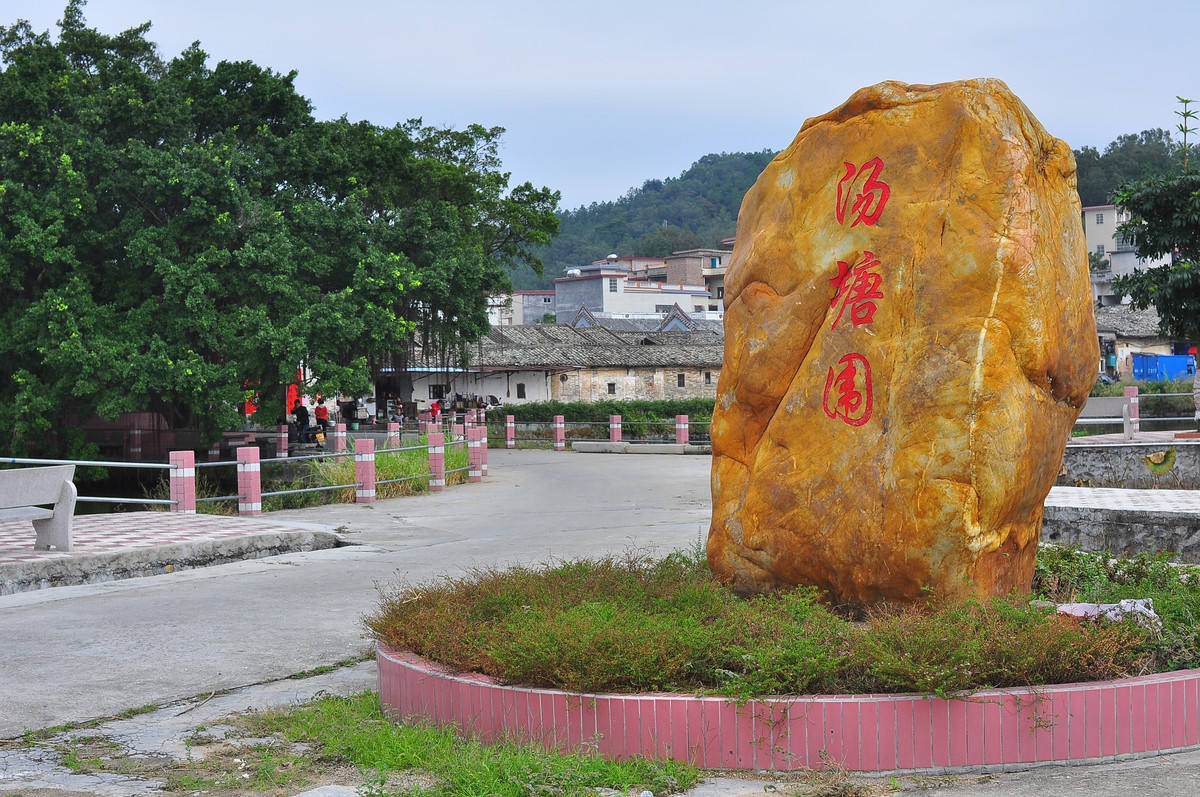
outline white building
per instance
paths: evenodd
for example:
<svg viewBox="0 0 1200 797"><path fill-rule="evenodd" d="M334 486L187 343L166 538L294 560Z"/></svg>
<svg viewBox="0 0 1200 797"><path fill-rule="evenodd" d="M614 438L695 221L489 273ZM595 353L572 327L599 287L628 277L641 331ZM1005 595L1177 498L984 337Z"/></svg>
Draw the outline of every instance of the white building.
<svg viewBox="0 0 1200 797"><path fill-rule="evenodd" d="M722 318L722 311L709 311L709 290L703 283L693 284L659 282L632 279L630 267L603 263L568 270L566 276L555 280L555 311L558 319L571 319L583 306L597 317L622 318L661 318L677 304L687 312L699 318Z"/></svg>
<svg viewBox="0 0 1200 797"><path fill-rule="evenodd" d="M1102 306L1121 304L1123 298L1113 292L1111 284L1114 277L1131 274L1135 268L1145 269L1170 264L1170 258L1146 259L1139 258L1133 246L1123 240L1117 233L1117 226L1129 220L1129 213L1115 205L1083 207L1083 222L1088 251L1107 257L1111 265L1106 269L1091 269L1091 281L1094 302Z"/></svg>

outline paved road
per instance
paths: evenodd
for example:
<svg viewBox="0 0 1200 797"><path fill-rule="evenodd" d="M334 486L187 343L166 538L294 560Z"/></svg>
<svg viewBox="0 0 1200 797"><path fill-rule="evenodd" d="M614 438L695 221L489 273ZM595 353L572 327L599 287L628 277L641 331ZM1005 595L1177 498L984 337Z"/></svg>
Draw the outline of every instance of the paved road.
<svg viewBox="0 0 1200 797"><path fill-rule="evenodd" d="M273 518L335 527L358 545L105 584L51 589L0 597L0 739L19 735L23 730L106 716L149 703L164 703L279 678L360 653L368 647L358 619L376 603L376 585L392 583L400 576L419 581L475 567L614 553L633 547L658 552L695 544L708 527L708 456L590 455L536 451L493 451L487 482L434 495L384 501L368 506L339 505L271 514ZM1023 773L903 781L932 795L1161 795L1200 794L1200 751L1158 758L1083 767L1045 767ZM717 780L696 789L692 797L723 797L762 792L763 782ZM793 793L793 787L779 783L778 792Z"/></svg>
<svg viewBox="0 0 1200 797"><path fill-rule="evenodd" d="M577 557L640 547L657 552L694 544L708 528L708 457L639 455L615 457L543 451L493 451L488 481L432 495L382 501L372 505L334 505L270 514L272 519L292 519L339 529L357 545L109 583L26 592L0 597L0 738L15 736L25 730L115 714L125 709L278 678L355 655L369 647L358 620L376 604L376 585L393 583L400 575L418 581L476 566Z"/></svg>

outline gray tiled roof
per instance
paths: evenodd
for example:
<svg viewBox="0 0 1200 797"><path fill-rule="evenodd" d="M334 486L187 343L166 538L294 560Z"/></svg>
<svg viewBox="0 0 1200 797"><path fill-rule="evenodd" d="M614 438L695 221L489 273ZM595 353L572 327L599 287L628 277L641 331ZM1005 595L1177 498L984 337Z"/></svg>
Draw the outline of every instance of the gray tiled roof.
<svg viewBox="0 0 1200 797"><path fill-rule="evenodd" d="M1152 338L1163 337L1158 329L1159 317L1155 309L1136 310L1128 305L1112 305L1114 306L1096 307L1095 314L1098 332L1112 334L1122 337L1139 338Z"/></svg>
<svg viewBox="0 0 1200 797"><path fill-rule="evenodd" d="M495 328L478 344L469 348L470 367L497 368L646 367L720 367L723 357L723 340L710 332L680 333L652 333L663 340L655 345L638 345L646 335L632 336L618 335L606 329L593 327L574 329L565 323Z"/></svg>

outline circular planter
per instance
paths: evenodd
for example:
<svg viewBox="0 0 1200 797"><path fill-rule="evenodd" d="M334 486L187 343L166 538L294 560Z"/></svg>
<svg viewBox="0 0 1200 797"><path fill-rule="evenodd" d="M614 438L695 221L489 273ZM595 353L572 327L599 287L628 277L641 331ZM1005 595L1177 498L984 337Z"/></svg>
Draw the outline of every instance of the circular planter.
<svg viewBox="0 0 1200 797"><path fill-rule="evenodd" d="M725 698L680 694L585 694L503 685L486 675L453 673L413 654L378 646L379 694L384 711L395 719L417 716L438 724L453 724L487 742L507 737L565 751L593 751L610 758L638 756L685 761L703 768L785 770L823 767L821 753L851 771L939 773L1027 768L1036 764L1110 761L1156 755L1200 746L1200 669L1109 681L1054 685L1028 689L985 690L957 700L910 694L778 696L741 704Z"/></svg>

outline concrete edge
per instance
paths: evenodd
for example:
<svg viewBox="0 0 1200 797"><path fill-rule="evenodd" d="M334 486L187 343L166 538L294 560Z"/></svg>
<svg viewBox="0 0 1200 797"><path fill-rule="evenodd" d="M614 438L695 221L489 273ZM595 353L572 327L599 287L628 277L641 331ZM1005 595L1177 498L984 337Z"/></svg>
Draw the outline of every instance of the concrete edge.
<svg viewBox="0 0 1200 797"><path fill-rule="evenodd" d="M571 446L572 450L582 453L652 454L711 454L712 450L711 444L646 443L598 441L572 441Z"/></svg>
<svg viewBox="0 0 1200 797"><path fill-rule="evenodd" d="M334 532L297 526L295 531L263 532L216 540L208 539L111 552L0 564L0 596L55 587L101 583L168 573L290 553L329 549L353 544Z"/></svg>
<svg viewBox="0 0 1200 797"><path fill-rule="evenodd" d="M612 758L638 756L685 761L704 768L784 771L825 766L821 753L851 772L944 774L1027 769L1046 764L1088 764L1154 756L1200 748L1200 669L1098 682L1050 685L1021 689L984 690L956 700L917 694L778 696L740 704L730 699L687 694L586 694L505 685L475 673L457 674L413 654L378 644L379 694L384 711L395 720L417 715L435 723L453 723L487 741L511 737L560 750L590 749Z"/></svg>

